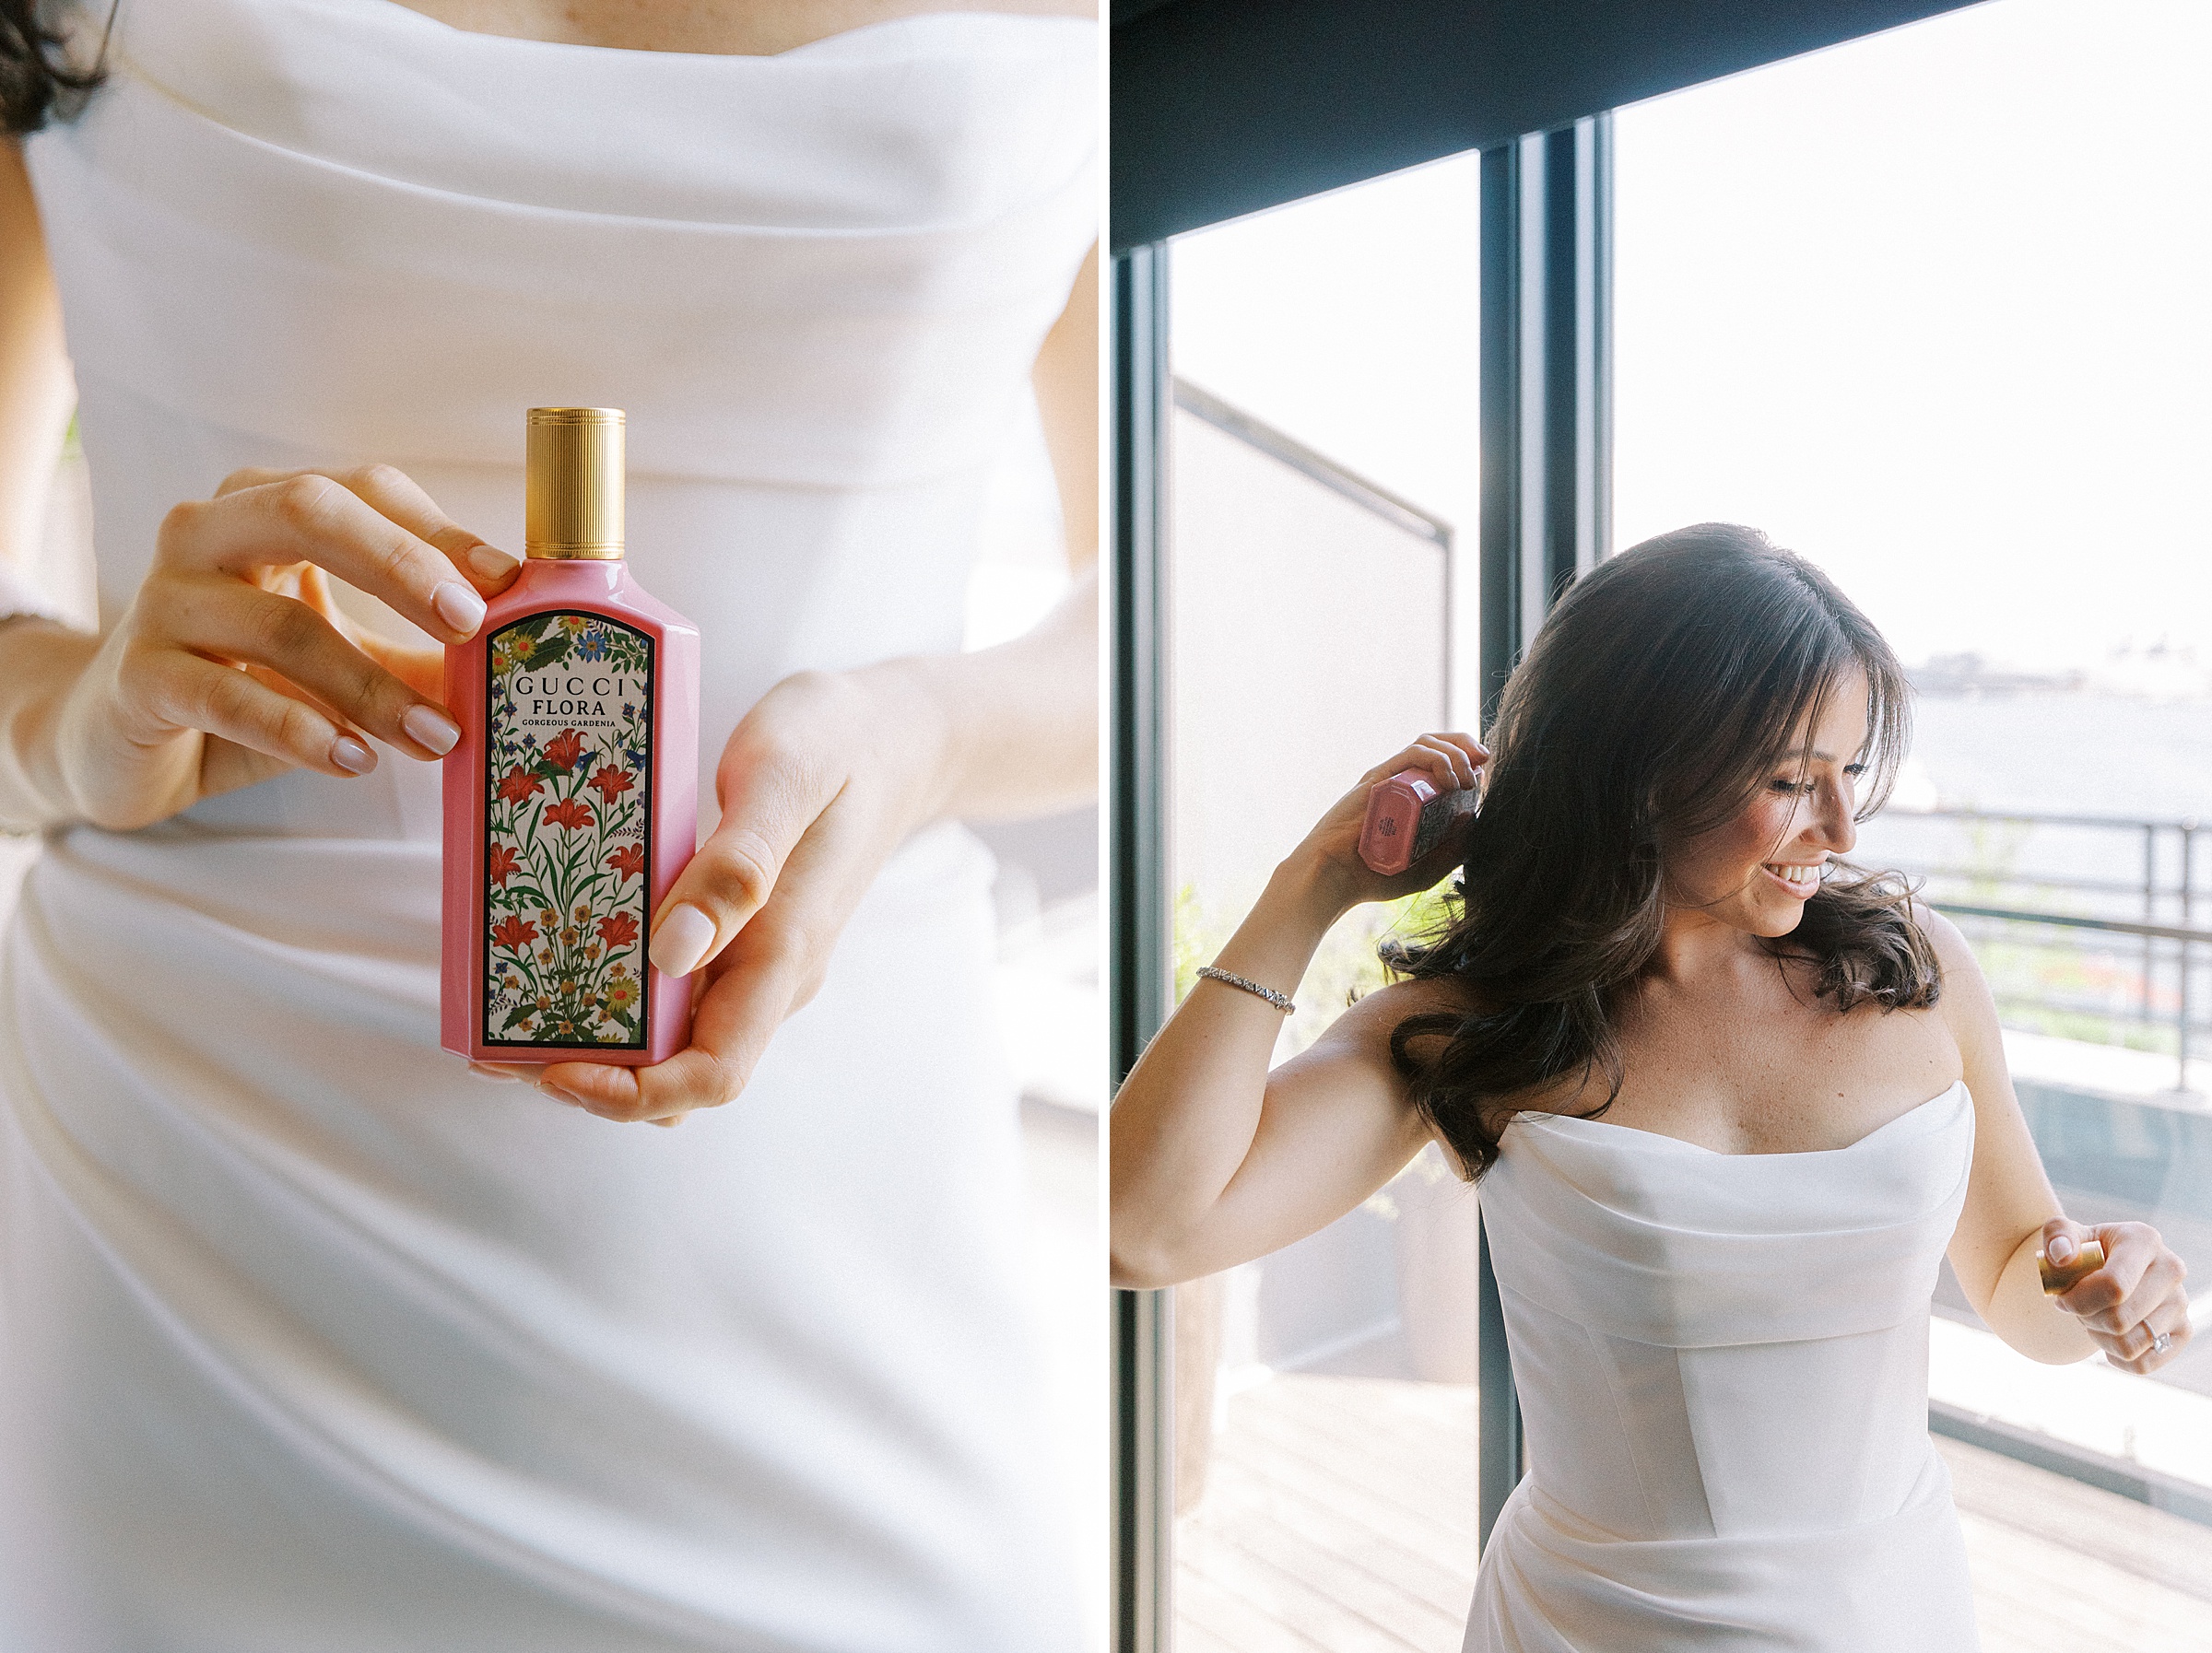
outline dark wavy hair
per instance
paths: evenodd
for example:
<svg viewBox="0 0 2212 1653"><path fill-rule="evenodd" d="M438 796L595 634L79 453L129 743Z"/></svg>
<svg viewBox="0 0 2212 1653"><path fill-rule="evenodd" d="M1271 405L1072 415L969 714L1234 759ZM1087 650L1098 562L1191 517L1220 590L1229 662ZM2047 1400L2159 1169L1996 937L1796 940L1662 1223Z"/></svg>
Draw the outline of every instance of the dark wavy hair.
<svg viewBox="0 0 2212 1653"><path fill-rule="evenodd" d="M1818 568L1748 527L1706 522L1651 539L1601 564L1565 592L1507 685L1488 739L1493 754L1447 922L1421 942L1385 947L1385 962L1399 979L1448 979L1465 990L1470 1009L1413 1014L1394 1028L1390 1053L1421 1114L1477 1179L1498 1159L1500 1134L1528 1093L1579 1073L1585 1089L1602 1073L1609 1108L1624 1081L1616 1016L1658 949L1667 906L1665 863L1675 847L1733 818L1776 773L1804 765L1793 744L1856 668L1866 682L1869 739L1859 819L1880 808L1910 738L1910 688L1899 662L1874 626ZM1899 876L1839 866L1808 900L1797 929L1765 944L1777 959L1811 963L1820 995L1844 1010L1869 1002L1889 1008L1932 1005L1940 989L1936 957L1911 914L1911 889Z"/></svg>
<svg viewBox="0 0 2212 1653"><path fill-rule="evenodd" d="M39 0L0 0L0 131L20 135L39 129L52 114L71 115L102 81L108 35L114 19L114 0L100 36L98 53L89 67L80 67L71 62L68 37L41 18Z"/></svg>

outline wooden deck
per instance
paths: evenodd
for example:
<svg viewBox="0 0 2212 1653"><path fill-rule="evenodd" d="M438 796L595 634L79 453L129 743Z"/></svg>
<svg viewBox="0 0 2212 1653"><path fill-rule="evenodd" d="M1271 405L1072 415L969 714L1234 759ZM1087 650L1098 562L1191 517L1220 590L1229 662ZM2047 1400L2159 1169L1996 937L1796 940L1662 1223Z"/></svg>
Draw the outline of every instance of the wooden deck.
<svg viewBox="0 0 2212 1653"><path fill-rule="evenodd" d="M1203 1503L1177 1527L1176 1653L1458 1653L1475 1569L1476 1406L1473 1389L1383 1378L1293 1374L1276 1378L1232 1399L1211 1462ZM2212 1530L1951 1440L1937 1440L1953 1474L1974 1580L1985 1653L2212 1653Z"/></svg>

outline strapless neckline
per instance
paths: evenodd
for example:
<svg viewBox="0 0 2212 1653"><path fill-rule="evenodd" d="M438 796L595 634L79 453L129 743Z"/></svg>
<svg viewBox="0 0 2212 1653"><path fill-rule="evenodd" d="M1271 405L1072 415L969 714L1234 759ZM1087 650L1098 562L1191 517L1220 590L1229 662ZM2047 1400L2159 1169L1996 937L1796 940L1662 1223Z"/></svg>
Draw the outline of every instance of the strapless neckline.
<svg viewBox="0 0 2212 1653"><path fill-rule="evenodd" d="M821 54L910 32L953 27L972 29L1001 25L1078 25L1097 29L1096 19L1044 14L939 9L877 20L836 31L776 53L688 53L654 49L605 46L587 42L543 40L461 28L397 0L320 0L367 13L396 14L414 18L427 27L469 39L509 41L520 46L647 58L695 58L725 59L742 63L770 63Z"/></svg>
<svg viewBox="0 0 2212 1653"><path fill-rule="evenodd" d="M1518 1122L1545 1126L1593 1127L1631 1138L1643 1138L1665 1151L1673 1149L1718 1159L1777 1159L1800 1160L1823 1155L1847 1154L1868 1144L1964 1093L1969 1094L1963 1078L1955 1081L1941 1092L1839 1148L1787 1151L1773 1154L1736 1153L1721 1150L1656 1131L1583 1116L1533 1113L1518 1115Z"/></svg>

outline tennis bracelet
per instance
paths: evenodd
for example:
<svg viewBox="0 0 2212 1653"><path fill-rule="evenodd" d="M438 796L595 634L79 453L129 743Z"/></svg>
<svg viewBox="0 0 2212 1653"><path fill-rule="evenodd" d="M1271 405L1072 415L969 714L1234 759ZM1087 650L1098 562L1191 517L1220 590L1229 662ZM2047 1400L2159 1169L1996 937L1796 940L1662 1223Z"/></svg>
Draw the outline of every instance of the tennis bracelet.
<svg viewBox="0 0 2212 1653"><path fill-rule="evenodd" d="M1288 1014L1294 1011L1294 1002L1290 996L1244 978L1209 965L1199 967L1195 972L1198 977L1217 980L1259 996L1282 1014Z"/></svg>

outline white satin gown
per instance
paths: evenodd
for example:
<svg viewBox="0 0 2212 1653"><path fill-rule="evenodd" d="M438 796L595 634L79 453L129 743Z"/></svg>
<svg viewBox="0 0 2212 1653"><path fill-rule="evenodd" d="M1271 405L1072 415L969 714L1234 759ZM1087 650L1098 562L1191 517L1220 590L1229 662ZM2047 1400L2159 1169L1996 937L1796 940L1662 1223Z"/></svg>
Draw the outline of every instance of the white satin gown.
<svg viewBox="0 0 2212 1653"><path fill-rule="evenodd" d="M439 769L388 750L365 780L288 774L140 832L53 832L0 951L1 1284L0 1647L50 1653L1057 1653L1082 1645L1024 1301L1017 1099L994 1027L989 854L957 826L925 830L893 857L844 932L820 994L782 1027L740 1101L669 1131L612 1125L466 1071L438 1046ZM702 778L744 709L785 674L956 649L984 489L1097 226L1096 23L947 13L875 25L769 58L614 51L465 34L382 0L122 0L106 85L82 117L27 143L78 378L104 607L130 600L171 502L206 496L233 467L397 463L465 525L519 553L524 410L573 403L628 410L632 569L704 634Z"/></svg>
<svg viewBox="0 0 2212 1653"><path fill-rule="evenodd" d="M1927 1432L1928 1317L1939 1265L1964 1202L1974 1135L1971 1096L1961 1082L1843 1150L1735 1156L1598 1120L1522 1114L1508 1129L1481 1195L1524 1424L1528 1472L1503 1508L1484 1554L1465 1647L1473 1653L1973 1653L1978 1645L1965 1554L1947 1472Z"/></svg>

